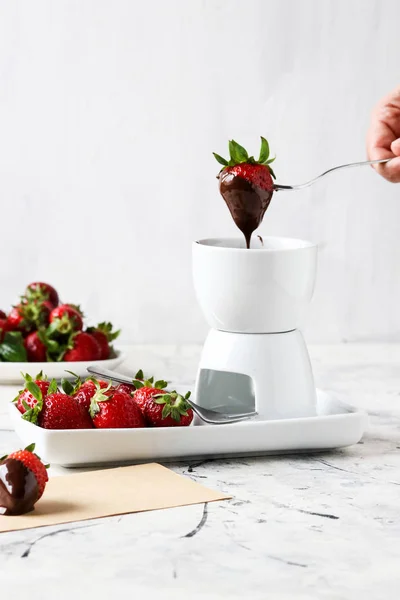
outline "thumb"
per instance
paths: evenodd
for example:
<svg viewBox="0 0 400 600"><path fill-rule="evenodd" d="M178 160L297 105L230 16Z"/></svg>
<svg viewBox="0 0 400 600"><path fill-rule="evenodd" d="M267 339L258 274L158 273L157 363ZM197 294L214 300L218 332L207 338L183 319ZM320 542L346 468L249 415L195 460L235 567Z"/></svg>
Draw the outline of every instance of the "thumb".
<svg viewBox="0 0 400 600"><path fill-rule="evenodd" d="M399 138L395 140L394 140L391 145L391 150L395 156L400 156L400 138Z"/></svg>

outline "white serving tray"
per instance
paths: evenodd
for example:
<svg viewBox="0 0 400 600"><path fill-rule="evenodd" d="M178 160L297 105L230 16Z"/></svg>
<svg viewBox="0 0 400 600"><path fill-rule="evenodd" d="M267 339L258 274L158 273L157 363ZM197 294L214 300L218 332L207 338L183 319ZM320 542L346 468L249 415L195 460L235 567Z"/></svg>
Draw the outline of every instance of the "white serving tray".
<svg viewBox="0 0 400 600"><path fill-rule="evenodd" d="M0 384L18 384L25 383L21 373L28 373L33 376L41 371L50 379L54 378L59 381L63 378L71 378L71 375L66 372L68 370L73 372L80 377L85 378L89 375L87 371L87 367L97 365L107 369L114 369L125 359L125 355L117 350L115 357L107 360L91 361L63 362L0 362Z"/></svg>
<svg viewBox="0 0 400 600"><path fill-rule="evenodd" d="M157 460L164 460L258 454L320 451L353 445L361 439L368 422L366 413L339 402L325 392L317 391L318 403L318 415L314 417L269 421L249 421L226 425L214 425L167 428L80 430L45 430L24 420L14 404L10 403L9 412L15 430L25 446L35 441L37 453L47 462L69 467L128 462L143 462Z"/></svg>

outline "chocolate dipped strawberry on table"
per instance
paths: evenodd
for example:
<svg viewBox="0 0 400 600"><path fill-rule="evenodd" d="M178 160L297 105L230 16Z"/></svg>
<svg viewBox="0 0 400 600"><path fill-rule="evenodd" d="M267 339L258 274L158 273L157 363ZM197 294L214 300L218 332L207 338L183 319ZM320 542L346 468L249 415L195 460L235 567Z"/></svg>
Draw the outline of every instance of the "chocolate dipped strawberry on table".
<svg viewBox="0 0 400 600"><path fill-rule="evenodd" d="M26 448L12 453L4 457L0 461L0 515L20 515L32 511L36 502L40 499L43 494L48 479L47 468L40 459L34 452L35 444L32 444Z"/></svg>
<svg viewBox="0 0 400 600"><path fill-rule="evenodd" d="M215 159L223 166L218 176L220 192L224 199L237 226L244 234L247 248L250 248L251 234L258 228L271 201L274 189L273 179L275 175L270 165L276 158L270 158L269 145L266 139L261 136L261 148L258 160L248 154L242 146L233 140L229 142L230 159L228 160L213 152Z"/></svg>

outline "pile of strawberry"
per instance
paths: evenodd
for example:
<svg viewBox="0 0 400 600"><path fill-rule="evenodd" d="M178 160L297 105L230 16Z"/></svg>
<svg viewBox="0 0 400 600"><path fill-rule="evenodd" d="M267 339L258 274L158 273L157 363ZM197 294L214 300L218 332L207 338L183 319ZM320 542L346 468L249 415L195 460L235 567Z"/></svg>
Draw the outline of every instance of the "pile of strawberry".
<svg viewBox="0 0 400 600"><path fill-rule="evenodd" d="M34 380L30 375L25 375L25 386L14 400L24 419L47 429L132 428L185 426L192 424L193 412L188 403L190 392L183 396L174 391L166 392L167 382L162 380L154 382L154 378L145 379L142 371L139 371L131 385L123 384L113 386L108 382L90 377L83 381L77 375L74 381L62 380L60 390L55 380L50 381L40 372Z"/></svg>
<svg viewBox="0 0 400 600"><path fill-rule="evenodd" d="M58 293L51 285L41 282L34 282L28 285L18 304L14 306L8 314L0 309L0 361L7 362L44 362L65 361L69 362L103 360L113 357L114 353L111 343L116 339L120 332L114 332L111 323L103 322L96 326L84 329L83 314L79 306L72 304L60 304Z"/></svg>

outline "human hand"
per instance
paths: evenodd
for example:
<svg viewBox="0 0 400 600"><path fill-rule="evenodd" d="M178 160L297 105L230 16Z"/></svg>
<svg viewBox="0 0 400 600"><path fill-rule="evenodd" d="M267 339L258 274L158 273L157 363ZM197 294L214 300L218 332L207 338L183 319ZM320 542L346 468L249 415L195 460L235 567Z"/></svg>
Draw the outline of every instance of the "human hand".
<svg viewBox="0 0 400 600"><path fill-rule="evenodd" d="M375 165L373 166L381 176L393 183L400 183L400 85L378 102L371 115L371 122L367 136L367 152L369 160L377 160L386 158L397 157L387 163Z"/></svg>

